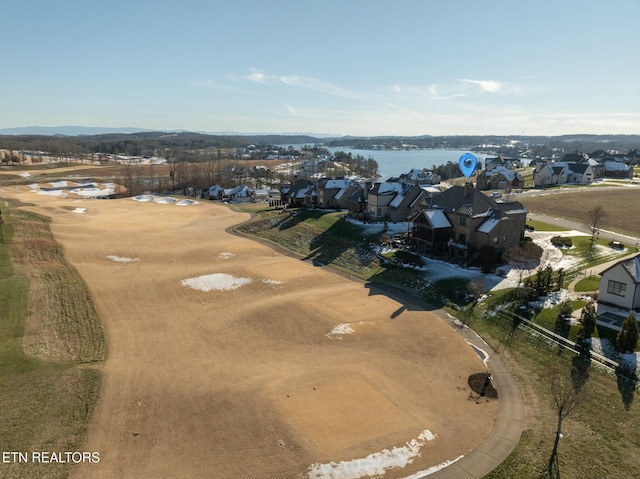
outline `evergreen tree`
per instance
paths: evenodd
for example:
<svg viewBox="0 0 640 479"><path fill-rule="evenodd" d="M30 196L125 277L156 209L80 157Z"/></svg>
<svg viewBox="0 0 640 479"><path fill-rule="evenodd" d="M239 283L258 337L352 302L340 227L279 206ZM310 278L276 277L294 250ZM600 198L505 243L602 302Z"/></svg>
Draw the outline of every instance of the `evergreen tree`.
<svg viewBox="0 0 640 479"><path fill-rule="evenodd" d="M597 315L595 307L594 302L589 302L582 310L580 319L581 323L581 327L580 334L581 339L590 339L595 329Z"/></svg>
<svg viewBox="0 0 640 479"><path fill-rule="evenodd" d="M562 302L561 302L559 306L558 312L558 316L564 318L569 318L573 312L573 308L572 304L570 300L566 300Z"/></svg>
<svg viewBox="0 0 640 479"><path fill-rule="evenodd" d="M635 351L638 339L638 334L639 334L637 321L634 313L630 313L628 317L623 322L621 331L618 333L616 343L617 350L622 353L630 353Z"/></svg>
<svg viewBox="0 0 640 479"><path fill-rule="evenodd" d="M563 284L565 279L565 271L562 267L557 271L556 278L556 285L555 290L557 291L561 289L562 289Z"/></svg>

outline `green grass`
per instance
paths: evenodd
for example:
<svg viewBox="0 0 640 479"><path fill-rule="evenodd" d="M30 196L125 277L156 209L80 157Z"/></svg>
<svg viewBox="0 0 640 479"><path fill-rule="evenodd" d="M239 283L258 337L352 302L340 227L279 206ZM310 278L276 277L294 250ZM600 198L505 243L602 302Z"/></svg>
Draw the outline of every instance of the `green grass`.
<svg viewBox="0 0 640 479"><path fill-rule="evenodd" d="M21 220L26 216L17 214L13 204L7 203L3 208L5 245L0 246L0 350L0 451L20 451L30 453L36 451L81 451L86 429L99 393L102 372L94 366L67 361L49 361L35 358L26 354L23 347L23 339L27 317L31 308L30 291L33 281L39 279L22 273L22 267L15 268L14 255L24 259L24 253L15 241L17 232L21 236L26 226ZM45 477L54 479L68 477L71 465L67 464L40 464L30 462L26 464L12 464L0 463L0 477L23 478ZM64 301L65 289L61 288L56 292Z"/></svg>
<svg viewBox="0 0 640 479"><path fill-rule="evenodd" d="M558 317L559 305L556 305L552 308L543 309L533 316L533 322L549 330L557 333L573 341L577 341L578 337L579 325L564 325L560 322L558 322ZM571 304L574 311L584 307L588 302L584 300L572 300ZM564 326L568 328L563 330Z"/></svg>
<svg viewBox="0 0 640 479"><path fill-rule="evenodd" d="M536 220L528 219L527 224L534 227L536 231L546 232L561 231L568 231L568 229L540 221Z"/></svg>
<svg viewBox="0 0 640 479"><path fill-rule="evenodd" d="M496 297L478 304L474 314L470 318L468 309L465 322L506 359L512 372L516 378L523 397L527 418L521 438L513 451L502 464L484 478L492 479L537 478L546 465L553 447L556 419L549 388L548 371L551 367L559 368L568 374L576 367L586 367L589 375L587 401L563 422L564 437L559 445L560 472L563 479L602 478L618 478L629 479L637 477L640 470L640 437L635 426L640 419L640 408L634 398L633 384L600 371L595 367L576 359L573 354L559 351L557 347L518 331L514 334L509 323L488 319L480 319L484 311L511 299L512 291L501 291ZM546 320L555 322L555 311L550 311ZM451 312L460 317L460 313Z"/></svg>
<svg viewBox="0 0 640 479"><path fill-rule="evenodd" d="M585 292L598 291L600 284L600 276L590 276L577 282L574 288L576 292Z"/></svg>

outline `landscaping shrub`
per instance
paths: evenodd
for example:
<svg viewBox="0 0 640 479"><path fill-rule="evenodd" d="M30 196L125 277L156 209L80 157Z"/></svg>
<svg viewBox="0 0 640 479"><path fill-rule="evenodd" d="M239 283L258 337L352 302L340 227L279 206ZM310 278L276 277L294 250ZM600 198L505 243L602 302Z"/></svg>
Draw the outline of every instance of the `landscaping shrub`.
<svg viewBox="0 0 640 479"><path fill-rule="evenodd" d="M553 236L550 241L553 246L562 248L563 247L569 248L573 246L572 239L567 237Z"/></svg>

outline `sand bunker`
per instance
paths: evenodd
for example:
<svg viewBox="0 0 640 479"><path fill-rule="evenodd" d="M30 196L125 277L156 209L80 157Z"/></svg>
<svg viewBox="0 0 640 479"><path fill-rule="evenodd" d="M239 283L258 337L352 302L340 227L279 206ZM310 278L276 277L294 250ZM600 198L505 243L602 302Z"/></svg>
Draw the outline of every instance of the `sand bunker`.
<svg viewBox="0 0 640 479"><path fill-rule="evenodd" d="M156 197L155 195L146 194L142 195L138 195L131 198L132 200L140 202L154 202L158 204L173 204L177 206L187 206L199 204L197 201L189 199L178 200L178 199L170 197Z"/></svg>
<svg viewBox="0 0 640 479"><path fill-rule="evenodd" d="M114 194L116 186L112 183L101 183L89 182L79 183L67 181L56 181L54 182L41 184L35 183L28 185L33 191L40 195L57 196L63 197L74 196L81 198L94 198L107 197Z"/></svg>

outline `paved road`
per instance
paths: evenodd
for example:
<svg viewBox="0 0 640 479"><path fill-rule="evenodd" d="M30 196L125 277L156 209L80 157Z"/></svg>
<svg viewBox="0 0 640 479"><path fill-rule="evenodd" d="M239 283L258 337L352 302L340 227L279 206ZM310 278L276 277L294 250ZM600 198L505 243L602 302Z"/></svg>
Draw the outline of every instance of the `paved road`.
<svg viewBox="0 0 640 479"><path fill-rule="evenodd" d="M492 384L498 392L499 407L498 414L493 431L480 446L459 460L444 468L425 477L429 479L478 479L483 477L501 464L518 444L524 426L524 407L520 390L515 379L501 357L494 352L475 332L441 310L431 312L437 315L457 329L464 339L477 348L487 353L488 357L485 361L492 376ZM482 401L478 406L481 415Z"/></svg>
<svg viewBox="0 0 640 479"><path fill-rule="evenodd" d="M547 223L582 232L591 235L591 228L586 224L573 221L562 218L550 216L531 212L526 216L531 219ZM629 236L610 231L603 230L599 230L599 237L602 238L620 242L633 249L636 245L640 246L640 238L638 237Z"/></svg>
<svg viewBox="0 0 640 479"><path fill-rule="evenodd" d="M487 343L471 329L441 309L436 309L431 305L412 295L393 287L375 282L371 287L383 289L389 296L394 297L403 304L414 304L430 311L459 332L461 336L477 350L484 351L487 356L485 363L492 376L492 384L498 393L499 408L497 418L492 432L480 446L457 461L431 474L421 476L410 476L416 479L480 479L489 473L503 462L518 444L524 426L524 407L520 390L514 377L502 358L493 351ZM482 400L478 405L478 414L482 413Z"/></svg>

